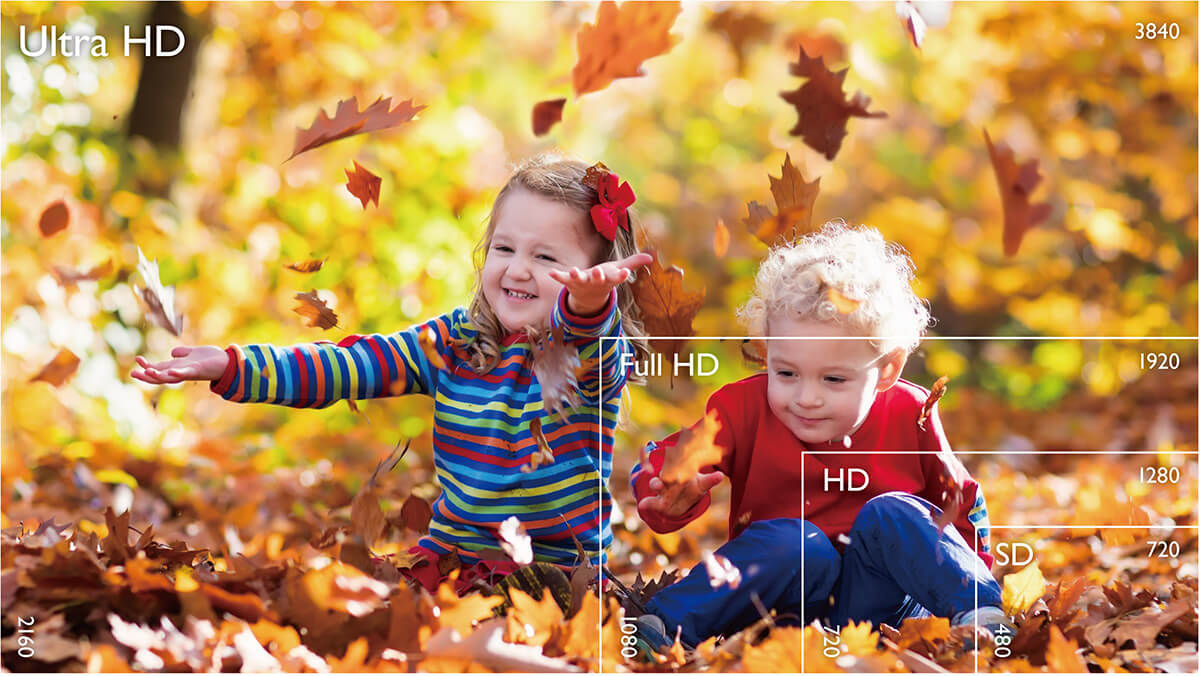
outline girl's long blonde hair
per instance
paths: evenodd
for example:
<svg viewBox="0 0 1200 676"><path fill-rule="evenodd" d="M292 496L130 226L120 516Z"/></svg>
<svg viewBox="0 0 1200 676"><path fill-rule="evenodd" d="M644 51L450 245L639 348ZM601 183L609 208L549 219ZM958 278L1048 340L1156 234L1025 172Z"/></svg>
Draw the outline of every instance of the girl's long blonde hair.
<svg viewBox="0 0 1200 676"><path fill-rule="evenodd" d="M479 374L488 373L499 363L501 352L500 347L505 331L483 292L482 268L495 230L497 218L504 199L515 189L522 189L577 209L580 219L590 219L590 208L600 202L595 189L582 183L589 165L580 161L548 153L532 157L519 164L497 196L490 212L486 229L476 246L473 255L476 272L476 281L469 316L477 331L476 338L467 347L472 368ZM649 354L639 308L634 301L631 284L638 272L634 272L630 279L617 287L617 300L624 336L630 339L637 360L647 359ZM597 233L593 235L605 242L600 259L594 262L618 261L637 253L634 213L630 210L630 228L628 232L618 227L615 239L610 243Z"/></svg>

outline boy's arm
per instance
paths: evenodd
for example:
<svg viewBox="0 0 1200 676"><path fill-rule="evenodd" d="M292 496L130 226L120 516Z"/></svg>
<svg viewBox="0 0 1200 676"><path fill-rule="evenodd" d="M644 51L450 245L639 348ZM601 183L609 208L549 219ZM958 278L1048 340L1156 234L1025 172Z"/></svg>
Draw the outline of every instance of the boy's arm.
<svg viewBox="0 0 1200 676"><path fill-rule="evenodd" d="M624 388L627 369L622 365L631 349L624 337L615 288L604 306L595 316L582 317L572 312L568 305L568 291L564 288L560 293L551 316L551 326L561 328L565 339L574 344L578 351L581 364L593 362L589 367L581 370L578 377L578 390L585 400L593 402L597 400L602 390L606 400L619 395Z"/></svg>
<svg viewBox="0 0 1200 676"><path fill-rule="evenodd" d="M667 450L677 444L681 432L677 431L660 441L647 443L643 457L646 462L639 462L631 471L631 482L635 498L638 503L638 515L654 532L665 533L680 529L703 514L711 504L711 493L705 492L695 505L682 514L673 516L657 510L643 509L640 504L642 499L656 494L650 487L650 480L660 475ZM718 400L719 392L710 397L706 410L715 410L721 427L714 438L714 445L724 449L721 462L700 468L701 473L720 471L728 477L735 446L734 431L729 423L733 419ZM693 429L703 424L702 420L692 425Z"/></svg>
<svg viewBox="0 0 1200 676"><path fill-rule="evenodd" d="M919 433L921 450L937 452L921 455L925 486L922 496L948 513L954 526L990 569L994 559L990 551L990 528L986 504L981 487L970 475L953 452L944 432L936 404L925 422L925 430Z"/></svg>
<svg viewBox="0 0 1200 676"><path fill-rule="evenodd" d="M284 347L269 345L229 346L226 351L230 358L224 374L210 384L210 389L227 400L242 403L271 403L294 407L326 407L341 399L363 399L415 393L432 394L436 389L438 368L431 363L419 343L419 333L429 327L435 335L434 349L445 363L454 364L454 357L450 342L467 318L462 308L391 335L350 335L335 344L327 341Z"/></svg>

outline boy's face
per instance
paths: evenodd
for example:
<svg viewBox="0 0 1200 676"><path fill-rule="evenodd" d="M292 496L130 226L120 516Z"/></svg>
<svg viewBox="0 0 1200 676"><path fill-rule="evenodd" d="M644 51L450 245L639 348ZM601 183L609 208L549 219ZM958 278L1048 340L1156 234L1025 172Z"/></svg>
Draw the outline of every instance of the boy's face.
<svg viewBox="0 0 1200 676"><path fill-rule="evenodd" d="M588 269L600 254L603 241L594 231L587 233L590 222L574 208L522 189L518 189L506 195L502 201L482 271L482 288L484 295L503 327L511 333L529 326L543 329L546 325L563 285L548 276L551 270Z"/></svg>
<svg viewBox="0 0 1200 676"><path fill-rule="evenodd" d="M840 440L857 429L865 419L874 401L876 393L888 389L896 382L906 360L906 352L901 349L885 355L878 354L866 339L849 337L842 328L825 322L773 317L769 323L769 332L773 339L767 341L768 399L772 412L800 441L813 444ZM788 336L827 337L831 340L782 340Z"/></svg>

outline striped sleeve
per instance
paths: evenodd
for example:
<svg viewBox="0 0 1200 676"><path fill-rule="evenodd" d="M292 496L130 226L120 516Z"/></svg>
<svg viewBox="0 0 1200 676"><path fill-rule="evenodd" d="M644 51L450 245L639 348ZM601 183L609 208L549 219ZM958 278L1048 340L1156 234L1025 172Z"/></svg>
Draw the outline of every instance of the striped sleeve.
<svg viewBox="0 0 1200 676"><path fill-rule="evenodd" d="M431 394L436 390L437 370L419 346L419 332L430 327L436 336L435 349L448 364L454 359L450 338L457 323L466 319L462 308L394 334L350 335L336 343L322 341L285 347L264 344L228 346L229 364L221 378L211 383L210 389L227 400L240 403L269 403L300 408L323 408L343 399L365 399L414 393Z"/></svg>
<svg viewBox="0 0 1200 676"><path fill-rule="evenodd" d="M566 338L576 344L581 362L585 364L594 359L593 365L581 372L578 381L579 390L585 400L596 402L602 390L606 401L620 395L625 385L627 370L626 362L631 359L632 351L623 333L620 313L617 307L616 290L612 292L605 307L595 317L580 317L569 310L567 303L568 294L565 288L560 294L551 317L552 326L561 327Z"/></svg>

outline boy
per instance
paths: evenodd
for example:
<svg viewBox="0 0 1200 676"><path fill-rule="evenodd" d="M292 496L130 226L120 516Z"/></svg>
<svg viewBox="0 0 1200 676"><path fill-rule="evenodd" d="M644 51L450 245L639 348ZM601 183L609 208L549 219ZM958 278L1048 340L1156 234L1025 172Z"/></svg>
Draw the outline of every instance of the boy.
<svg viewBox="0 0 1200 676"><path fill-rule="evenodd" d="M712 636L732 634L759 619L754 596L767 608L840 626L851 620L898 625L903 618L934 614L953 618L953 624L993 628L1009 624L1000 607L1000 587L991 575L986 506L980 488L953 454L935 410L918 423L928 391L899 378L907 359L931 321L926 305L911 291L912 263L902 248L885 242L877 231L834 222L797 242L773 249L757 274L754 295L738 314L753 336L766 336L766 371L721 388L707 402L721 424L714 443L724 451L720 462L687 481L668 485L658 476L666 456L677 451L678 433L647 445L648 461L635 467L632 477L640 518L657 533L675 531L705 512L710 502L709 490L728 477L731 483L730 540L716 552L742 571L738 588L711 587L704 566L654 596L638 623L641 649L670 645L678 629L683 643L693 646Z"/></svg>

